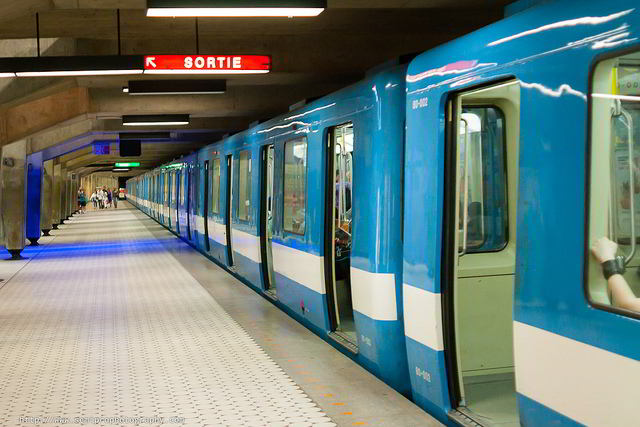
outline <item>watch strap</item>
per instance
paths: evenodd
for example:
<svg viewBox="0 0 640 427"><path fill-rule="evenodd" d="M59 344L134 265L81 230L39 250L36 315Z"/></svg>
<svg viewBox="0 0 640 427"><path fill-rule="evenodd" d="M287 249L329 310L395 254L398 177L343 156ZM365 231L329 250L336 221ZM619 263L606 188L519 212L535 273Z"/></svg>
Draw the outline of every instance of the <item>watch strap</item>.
<svg viewBox="0 0 640 427"><path fill-rule="evenodd" d="M624 274L625 270L624 257L618 256L613 259L601 263L604 277L608 280L612 275L619 274Z"/></svg>

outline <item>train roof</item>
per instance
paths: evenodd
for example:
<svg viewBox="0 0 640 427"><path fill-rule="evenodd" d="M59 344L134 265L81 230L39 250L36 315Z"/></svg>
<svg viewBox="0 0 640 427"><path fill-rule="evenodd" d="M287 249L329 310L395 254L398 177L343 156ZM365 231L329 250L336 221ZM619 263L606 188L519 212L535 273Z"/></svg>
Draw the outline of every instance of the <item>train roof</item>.
<svg viewBox="0 0 640 427"><path fill-rule="evenodd" d="M410 63L407 74L407 91L426 91L447 85L453 88L469 83L475 76L492 72L515 65L528 63L566 50L590 45L592 49L621 48L638 42L637 32L640 25L640 18L637 8L637 2L626 0L616 2L561 0L535 6L457 39L425 52L418 56Z"/></svg>

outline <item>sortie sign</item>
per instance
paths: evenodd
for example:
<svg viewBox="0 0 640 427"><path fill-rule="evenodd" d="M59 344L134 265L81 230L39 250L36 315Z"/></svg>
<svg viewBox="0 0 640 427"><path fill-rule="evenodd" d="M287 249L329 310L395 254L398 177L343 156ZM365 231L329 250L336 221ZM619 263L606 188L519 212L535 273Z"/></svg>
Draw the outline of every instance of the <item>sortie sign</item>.
<svg viewBox="0 0 640 427"><path fill-rule="evenodd" d="M151 55L145 56L144 66L145 73L154 73L162 74L164 73L187 74L191 73L232 74L236 73L241 74L269 73L271 66L271 57L264 55Z"/></svg>

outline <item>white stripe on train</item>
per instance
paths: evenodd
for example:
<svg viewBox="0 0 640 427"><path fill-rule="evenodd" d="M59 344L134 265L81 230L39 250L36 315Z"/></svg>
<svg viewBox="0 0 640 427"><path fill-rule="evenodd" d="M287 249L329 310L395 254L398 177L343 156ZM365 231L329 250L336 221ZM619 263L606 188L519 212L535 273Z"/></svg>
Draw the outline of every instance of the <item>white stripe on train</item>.
<svg viewBox="0 0 640 427"><path fill-rule="evenodd" d="M516 387L518 392L580 423L587 425L627 426L638 425L640 418L637 409L640 396L640 363L635 360L535 327L514 320L514 355L516 370ZM629 336L630 341L638 338Z"/></svg>

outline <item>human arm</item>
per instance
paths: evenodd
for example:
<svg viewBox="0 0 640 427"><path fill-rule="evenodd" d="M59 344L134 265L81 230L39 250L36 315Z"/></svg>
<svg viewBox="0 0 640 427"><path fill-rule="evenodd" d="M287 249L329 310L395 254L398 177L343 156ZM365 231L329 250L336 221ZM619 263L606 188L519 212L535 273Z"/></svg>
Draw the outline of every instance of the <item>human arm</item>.
<svg viewBox="0 0 640 427"><path fill-rule="evenodd" d="M613 274L607 280L610 293L615 306L625 309L640 312L640 298L637 298L629 286L625 278L620 274ZM618 245L604 236L594 242L591 248L591 252L600 264L615 259Z"/></svg>

